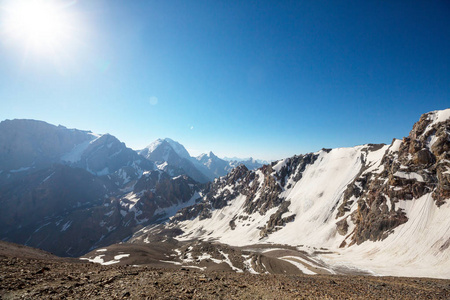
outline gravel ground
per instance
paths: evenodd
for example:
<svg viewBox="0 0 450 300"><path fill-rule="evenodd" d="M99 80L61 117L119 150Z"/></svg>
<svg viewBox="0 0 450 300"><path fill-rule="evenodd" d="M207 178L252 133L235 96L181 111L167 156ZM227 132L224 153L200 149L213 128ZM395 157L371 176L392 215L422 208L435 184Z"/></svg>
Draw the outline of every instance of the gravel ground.
<svg viewBox="0 0 450 300"><path fill-rule="evenodd" d="M0 299L167 299L450 299L450 280L418 278L326 275L278 275L270 274L254 275L246 273L235 273L222 271L208 272L185 268L179 270L126 266L106 266L90 263L81 263L75 260L54 259L50 256L39 259L24 257L19 258L0 254Z"/></svg>

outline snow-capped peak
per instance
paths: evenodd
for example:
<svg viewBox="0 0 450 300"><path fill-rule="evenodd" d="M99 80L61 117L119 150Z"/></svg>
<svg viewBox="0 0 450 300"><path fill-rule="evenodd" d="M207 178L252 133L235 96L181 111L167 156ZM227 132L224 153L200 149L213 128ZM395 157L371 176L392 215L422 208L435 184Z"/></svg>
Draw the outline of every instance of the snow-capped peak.
<svg viewBox="0 0 450 300"><path fill-rule="evenodd" d="M190 159L191 157L189 153L182 144L169 138L165 138L164 140L170 144L170 145L173 149L180 157Z"/></svg>
<svg viewBox="0 0 450 300"><path fill-rule="evenodd" d="M175 153L179 155L180 157L190 159L190 155L183 145L169 138L165 138L163 139L159 138L153 142L143 149L141 152L151 153L156 150L159 146L165 142L168 143Z"/></svg>

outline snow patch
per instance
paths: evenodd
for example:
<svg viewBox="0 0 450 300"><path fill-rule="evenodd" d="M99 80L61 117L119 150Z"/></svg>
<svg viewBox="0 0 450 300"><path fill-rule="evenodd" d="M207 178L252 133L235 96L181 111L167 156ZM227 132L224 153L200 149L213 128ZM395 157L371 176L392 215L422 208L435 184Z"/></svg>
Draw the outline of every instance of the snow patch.
<svg viewBox="0 0 450 300"><path fill-rule="evenodd" d="M308 268L305 263L304 265L304 259L303 261L300 257L292 256L286 256L278 258L282 260L290 263L297 267L302 273L309 275L315 275L318 274L314 272L309 269Z"/></svg>
<svg viewBox="0 0 450 300"><path fill-rule="evenodd" d="M73 221L69 221L65 223L62 227L61 232L64 232L65 231L71 226L72 222Z"/></svg>

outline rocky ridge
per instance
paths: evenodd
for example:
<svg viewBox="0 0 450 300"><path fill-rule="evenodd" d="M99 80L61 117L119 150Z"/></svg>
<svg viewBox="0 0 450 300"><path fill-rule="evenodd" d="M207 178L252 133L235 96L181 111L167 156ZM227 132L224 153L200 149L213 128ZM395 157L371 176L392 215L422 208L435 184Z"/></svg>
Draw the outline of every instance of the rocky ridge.
<svg viewBox="0 0 450 300"><path fill-rule="evenodd" d="M432 265L443 267L447 262L450 234L445 230L441 231L437 226L446 226L445 215L449 208L449 187L450 109L424 114L414 126L409 135L402 140L395 140L389 145L364 145L351 148L325 149L315 153L296 156L272 163L252 172L244 166L237 167L226 176L217 179L206 185L197 203L181 210L164 225L165 229L178 231L176 239L183 241L194 239L219 242L237 246L260 243L287 243L293 246L304 244L317 247L326 247L341 254L350 253L377 253L382 246L384 255L393 259L397 257L398 268L404 268L407 261L412 261L426 269L416 253L423 251L423 262L429 261L429 271L425 274L432 274ZM144 228L130 240L142 240L158 233ZM401 252L402 245L416 242L417 247ZM443 268L440 276L448 276Z"/></svg>

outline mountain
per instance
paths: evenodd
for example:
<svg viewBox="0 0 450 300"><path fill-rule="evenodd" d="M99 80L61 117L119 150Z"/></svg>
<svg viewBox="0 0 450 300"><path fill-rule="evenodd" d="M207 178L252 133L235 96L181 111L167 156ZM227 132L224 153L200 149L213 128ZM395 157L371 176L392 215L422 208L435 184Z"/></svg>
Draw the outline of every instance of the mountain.
<svg viewBox="0 0 450 300"><path fill-rule="evenodd" d="M206 173L210 174L213 179L219 177L224 176L230 172L232 168L229 163L223 160L216 156L213 152L209 152L209 154L202 154L194 159L198 162L197 163L198 167Z"/></svg>
<svg viewBox="0 0 450 300"><path fill-rule="evenodd" d="M95 134L30 120L7 121L0 123L1 150L0 199L0 239L40 248L62 256L81 256L85 260L107 264L142 264L178 268L193 268L253 273L312 274L368 274L402 276L450 278L450 109L423 114L406 138L393 140L391 144L369 144L348 148L326 149L275 161L256 170L239 165L226 175L201 185L187 175L175 176L160 169L169 161L175 165L184 159L181 148L175 149L168 141L162 140L154 147L149 147L147 154L155 159L159 168L143 156L129 150L112 136ZM217 157L212 152L195 161L214 170ZM131 178L132 171L136 172L136 178Z"/></svg>
<svg viewBox="0 0 450 300"><path fill-rule="evenodd" d="M0 123L0 208L0 239L40 248L62 256L79 256L99 246L120 242L128 238L143 226L157 222L174 213L173 211L192 204L195 199L199 197L197 183L187 176L174 177L156 168L154 163L141 156L114 137L108 134L100 135L87 131L76 130L32 120L8 120Z"/></svg>
<svg viewBox="0 0 450 300"><path fill-rule="evenodd" d="M203 183L210 181L210 178L201 172L192 162L188 153L183 146L169 139L159 139L157 140L138 152L139 154L149 160L154 162L160 170L163 170L174 176L185 174L197 181Z"/></svg>
<svg viewBox="0 0 450 300"><path fill-rule="evenodd" d="M100 176L107 175L114 178L118 186L123 186L138 179L145 170L155 170L155 164L143 158L112 135L107 134L99 135L91 132L74 129L68 129L63 126L55 126L42 121L28 120L7 120L0 123L0 182L23 175L28 172L50 167L54 164L60 164L83 169L94 175Z"/></svg>
<svg viewBox="0 0 450 300"><path fill-rule="evenodd" d="M196 157L191 157L183 145L169 138L156 140L143 149L137 152L141 155L157 164L159 169L163 170L175 176L177 175L186 174L199 182L204 183L211 181L218 177L225 176L234 168L241 164L245 165L250 169L256 169L262 166L260 162L251 158L240 161L234 160L229 162L218 157L212 152L206 154L202 154Z"/></svg>
<svg viewBox="0 0 450 300"><path fill-rule="evenodd" d="M232 169L237 167L240 165L245 165L248 169L253 170L258 169L264 165L252 158L241 160L228 160L222 159L218 157L212 152L208 154L202 154L195 158L198 162L200 164L199 168L205 173L210 173L213 178L221 177L227 175Z"/></svg>
<svg viewBox="0 0 450 300"><path fill-rule="evenodd" d="M268 164L272 161L263 160L259 159L255 159L251 157L246 158L232 157L224 157L223 160L233 162L242 162L249 161L251 162L260 164L261 166L264 165Z"/></svg>
<svg viewBox="0 0 450 300"><path fill-rule="evenodd" d="M344 265L382 275L421 276L450 278L450 159L450 109L424 114L414 126L409 135L401 140L394 139L390 145L378 145L370 144L348 148L326 149L277 161L253 171L242 165L234 169L227 175L209 183L202 192L203 196L195 205L182 209L161 228L148 229L136 233L129 241L138 242L168 230L177 231L176 239L180 241L197 240L218 242L234 246L286 244L312 256L302 266L311 269L312 261L322 262L335 271Z"/></svg>
<svg viewBox="0 0 450 300"><path fill-rule="evenodd" d="M257 160L250 157L251 158L243 159L238 159L228 160L230 168L234 168L242 164L246 166L247 168L251 170L255 170L260 168L264 165L269 164L269 162L261 160Z"/></svg>

